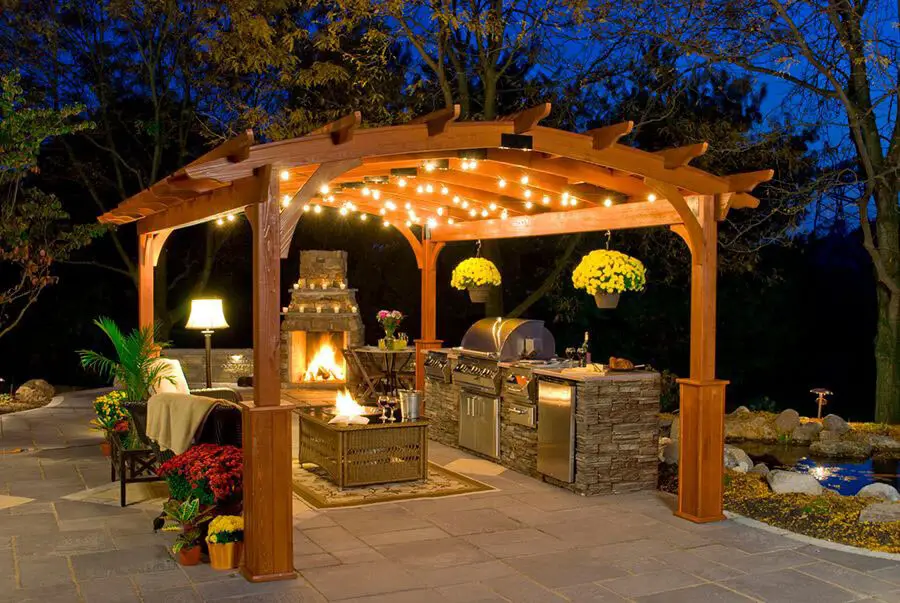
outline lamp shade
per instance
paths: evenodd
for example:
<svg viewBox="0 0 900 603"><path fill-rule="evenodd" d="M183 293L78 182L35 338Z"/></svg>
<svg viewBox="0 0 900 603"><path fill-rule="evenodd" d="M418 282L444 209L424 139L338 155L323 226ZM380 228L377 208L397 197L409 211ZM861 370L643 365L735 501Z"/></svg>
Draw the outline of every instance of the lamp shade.
<svg viewBox="0 0 900 603"><path fill-rule="evenodd" d="M186 327L187 329L206 330L211 330L225 328L229 326L225 319L223 311L223 304L221 299L194 299L191 303L191 312Z"/></svg>

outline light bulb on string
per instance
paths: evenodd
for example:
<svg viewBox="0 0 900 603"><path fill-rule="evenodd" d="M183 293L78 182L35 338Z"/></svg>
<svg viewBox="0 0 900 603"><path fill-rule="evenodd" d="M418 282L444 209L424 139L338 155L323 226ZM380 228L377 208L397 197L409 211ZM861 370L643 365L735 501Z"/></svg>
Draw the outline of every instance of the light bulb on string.
<svg viewBox="0 0 900 603"><path fill-rule="evenodd" d="M526 201L524 205L526 209L532 209L533 205L534 204L530 201Z"/></svg>
<svg viewBox="0 0 900 603"><path fill-rule="evenodd" d="M291 195L285 194L282 198L282 205L283 207L287 207L290 203L292 199Z"/></svg>
<svg viewBox="0 0 900 603"><path fill-rule="evenodd" d="M319 205L315 205L313 208L314 213L318 214L322 212L322 207Z"/></svg>
<svg viewBox="0 0 900 603"><path fill-rule="evenodd" d="M490 211L494 211L497 209L497 205L495 202L491 202L489 205L489 207Z"/></svg>
<svg viewBox="0 0 900 603"><path fill-rule="evenodd" d="M433 185L431 184L427 184L425 187L425 191L428 193L433 193L434 189Z"/></svg>
<svg viewBox="0 0 900 603"><path fill-rule="evenodd" d="M451 199L454 204L458 204L460 203L460 199L459 196L455 196Z"/></svg>
<svg viewBox="0 0 900 603"><path fill-rule="evenodd" d="M429 228L433 228L437 227L438 223L436 219L434 218L428 218L426 222Z"/></svg>
<svg viewBox="0 0 900 603"><path fill-rule="evenodd" d="M380 191L376 189L372 191L371 195L374 200L376 200L380 199L381 195Z"/></svg>
<svg viewBox="0 0 900 603"><path fill-rule="evenodd" d="M388 220L384 220L382 224L383 224L384 227L388 227L390 226L390 222Z"/></svg>
<svg viewBox="0 0 900 603"><path fill-rule="evenodd" d="M371 194L371 190L367 187L363 187L361 190L361 194L364 196L368 196Z"/></svg>
<svg viewBox="0 0 900 603"><path fill-rule="evenodd" d="M481 217L486 218L489 214L487 210L486 209L482 209L481 213Z"/></svg>
<svg viewBox="0 0 900 603"><path fill-rule="evenodd" d="M655 194L651 193L647 195L647 198L648 202L652 203L656 201L657 198Z"/></svg>
<svg viewBox="0 0 900 603"><path fill-rule="evenodd" d="M422 194L424 192L424 188L421 184L416 187L416 191L418 194Z"/></svg>
<svg viewBox="0 0 900 603"><path fill-rule="evenodd" d="M502 220L506 220L508 217L508 212L505 208L501 213L500 216Z"/></svg>
<svg viewBox="0 0 900 603"><path fill-rule="evenodd" d="M364 213L361 213L360 216L360 220L364 222L368 220L368 214Z"/></svg>
<svg viewBox="0 0 900 603"><path fill-rule="evenodd" d="M453 225L455 222L454 218L451 217L447 219L447 223L450 225Z"/></svg>
<svg viewBox="0 0 900 603"><path fill-rule="evenodd" d="M310 209L310 205L308 204L304 204L302 208L304 212L308 212Z"/></svg>
<svg viewBox="0 0 900 603"><path fill-rule="evenodd" d="M446 186L442 186L440 190L441 194L443 195L447 195L449 194L449 190Z"/></svg>
<svg viewBox="0 0 900 603"><path fill-rule="evenodd" d="M407 184L407 180L404 178L399 178L397 182L398 187L404 188Z"/></svg>
<svg viewBox="0 0 900 603"><path fill-rule="evenodd" d="M497 183L499 188L505 188L506 184L506 183L505 179L501 178L499 178Z"/></svg>
<svg viewBox="0 0 900 603"><path fill-rule="evenodd" d="M544 195L542 198L542 203L545 205L550 205L551 201L551 199L548 195Z"/></svg>
<svg viewBox="0 0 900 603"><path fill-rule="evenodd" d="M405 206L405 209L409 210L413 207L412 206L411 202L406 202L404 208Z"/></svg>
<svg viewBox="0 0 900 603"><path fill-rule="evenodd" d="M469 212L469 216L474 218L477 214L477 212L473 207Z"/></svg>
<svg viewBox="0 0 900 603"><path fill-rule="evenodd" d="M215 223L219 226L223 226L224 225L224 221L222 218L218 218Z"/></svg>
<svg viewBox="0 0 900 603"><path fill-rule="evenodd" d="M467 201L463 201L462 204L463 209L465 209L469 207L469 202Z"/></svg>
<svg viewBox="0 0 900 603"><path fill-rule="evenodd" d="M529 178L527 175L523 175L520 180L521 184L525 185L528 184L529 180Z"/></svg>
<svg viewBox="0 0 900 603"><path fill-rule="evenodd" d="M226 218L228 222L234 222L236 219L235 215L233 214L228 214Z"/></svg>
<svg viewBox="0 0 900 603"><path fill-rule="evenodd" d="M603 205L608 208L609 207L611 207L613 203L611 198L607 197L603 202Z"/></svg>
<svg viewBox="0 0 900 603"><path fill-rule="evenodd" d="M319 191L321 194L326 195L330 192L330 187L326 184L324 184L320 186Z"/></svg>
<svg viewBox="0 0 900 603"><path fill-rule="evenodd" d="M280 178L282 181L286 181L289 179L290 175L288 171L283 169L280 173Z"/></svg>
<svg viewBox="0 0 900 603"><path fill-rule="evenodd" d="M532 193L530 189L525 189L523 192L524 197L527 199L531 197L532 195Z"/></svg>

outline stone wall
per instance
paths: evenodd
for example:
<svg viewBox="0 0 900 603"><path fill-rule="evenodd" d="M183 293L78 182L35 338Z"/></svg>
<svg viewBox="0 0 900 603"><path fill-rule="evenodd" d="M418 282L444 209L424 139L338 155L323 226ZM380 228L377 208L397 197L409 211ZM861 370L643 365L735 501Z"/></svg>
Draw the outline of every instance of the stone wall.
<svg viewBox="0 0 900 603"><path fill-rule="evenodd" d="M516 471L585 495L616 494L656 488L658 461L658 423L660 380L658 373L641 372L626 374L614 374L603 380L578 383L576 389L575 432L575 482L565 483L537 473L537 429L507 422L509 404L501 399L500 429L500 464ZM425 416L430 419L429 437L443 444L458 447L459 386L425 378Z"/></svg>
<svg viewBox="0 0 900 603"><path fill-rule="evenodd" d="M252 375L253 349L237 349L217 348L213 347L211 357L211 370L213 383L235 385L239 376ZM205 349L185 348L169 348L164 350L161 355L179 360L182 366L186 379L191 387L205 387Z"/></svg>

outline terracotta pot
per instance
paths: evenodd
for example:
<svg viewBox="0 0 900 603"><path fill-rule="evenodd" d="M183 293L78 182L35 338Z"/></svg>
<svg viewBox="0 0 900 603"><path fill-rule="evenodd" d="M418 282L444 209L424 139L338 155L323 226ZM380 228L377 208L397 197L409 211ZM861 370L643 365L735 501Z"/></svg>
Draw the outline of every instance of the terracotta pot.
<svg viewBox="0 0 900 603"><path fill-rule="evenodd" d="M199 564L201 557L201 547L196 545L189 548L186 547L179 550L178 555L178 564L185 566L193 566Z"/></svg>
<svg viewBox="0 0 900 603"><path fill-rule="evenodd" d="M620 295L619 293L597 293L593 296L595 297L596 306L601 309L613 309L617 307L619 301Z"/></svg>
<svg viewBox="0 0 900 603"><path fill-rule="evenodd" d="M111 455L111 445L109 441L104 441L104 442L100 444L101 451L104 456L106 457L110 457Z"/></svg>
<svg viewBox="0 0 900 603"><path fill-rule="evenodd" d="M491 287L487 286L483 286L479 287L470 287L467 289L472 303L487 303L489 299Z"/></svg>
<svg viewBox="0 0 900 603"><path fill-rule="evenodd" d="M229 570L237 568L239 566L242 550L243 542L233 542L229 543L209 543L208 547L209 549L210 564L213 569L222 570Z"/></svg>

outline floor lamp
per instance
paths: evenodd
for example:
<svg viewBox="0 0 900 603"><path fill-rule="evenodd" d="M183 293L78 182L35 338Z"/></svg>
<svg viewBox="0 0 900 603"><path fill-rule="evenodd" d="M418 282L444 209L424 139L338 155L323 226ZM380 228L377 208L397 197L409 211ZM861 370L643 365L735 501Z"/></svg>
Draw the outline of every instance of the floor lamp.
<svg viewBox="0 0 900 603"><path fill-rule="evenodd" d="M222 300L215 298L206 299L196 299L191 301L191 312L185 328L195 330L201 330L205 338L206 378L206 388L212 388L211 371L211 337L215 330L229 327L224 317Z"/></svg>

